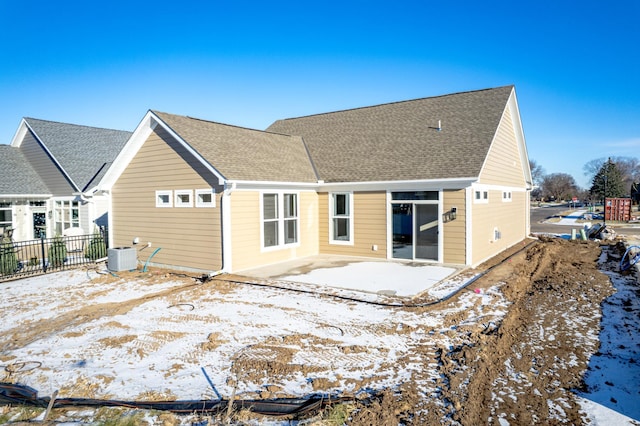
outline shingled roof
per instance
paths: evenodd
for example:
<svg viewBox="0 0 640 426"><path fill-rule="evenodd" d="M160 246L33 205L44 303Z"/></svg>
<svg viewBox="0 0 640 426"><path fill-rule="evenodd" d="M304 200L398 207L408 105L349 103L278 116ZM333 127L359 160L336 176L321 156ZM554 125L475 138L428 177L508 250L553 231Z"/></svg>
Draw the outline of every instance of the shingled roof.
<svg viewBox="0 0 640 426"><path fill-rule="evenodd" d="M226 179L233 180L257 181L298 182L316 182L317 178L303 143L299 136L291 136L238 127L194 118L155 111L151 111L195 150Z"/></svg>
<svg viewBox="0 0 640 426"><path fill-rule="evenodd" d="M479 175L509 98L514 90L513 85L497 88L446 95L276 121L267 130L271 132L302 136L317 169L319 178L327 182L358 182L466 178L473 178Z"/></svg>
<svg viewBox="0 0 640 426"><path fill-rule="evenodd" d="M107 167L115 158L131 136L131 132L78 125L49 121L32 118L24 118L26 123L36 136L46 147L74 183L78 189L84 191L92 184L96 184L109 167Z"/></svg>
<svg viewBox="0 0 640 426"><path fill-rule="evenodd" d="M50 191L25 157L20 149L9 145L0 144L0 157L2 160L2 165L0 168L0 194L7 195L42 195L49 194Z"/></svg>

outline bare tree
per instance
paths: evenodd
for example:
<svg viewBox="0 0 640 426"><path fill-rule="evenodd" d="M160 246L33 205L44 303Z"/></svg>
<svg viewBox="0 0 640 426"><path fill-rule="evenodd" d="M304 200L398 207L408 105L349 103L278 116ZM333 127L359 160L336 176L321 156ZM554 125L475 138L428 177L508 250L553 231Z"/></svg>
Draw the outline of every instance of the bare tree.
<svg viewBox="0 0 640 426"><path fill-rule="evenodd" d="M529 160L529 163L532 177L533 183L536 186L540 186L542 183L545 173L545 171L543 167L538 164L535 160Z"/></svg>
<svg viewBox="0 0 640 426"><path fill-rule="evenodd" d="M545 197L552 198L557 201L566 200L577 195L579 190L574 178L570 175L565 173L554 173L545 176L542 183L542 190Z"/></svg>

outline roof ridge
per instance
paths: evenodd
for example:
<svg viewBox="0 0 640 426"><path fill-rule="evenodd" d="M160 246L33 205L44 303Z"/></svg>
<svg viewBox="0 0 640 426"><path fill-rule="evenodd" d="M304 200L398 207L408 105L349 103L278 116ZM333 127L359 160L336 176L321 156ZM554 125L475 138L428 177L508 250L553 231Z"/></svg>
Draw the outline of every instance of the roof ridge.
<svg viewBox="0 0 640 426"><path fill-rule="evenodd" d="M165 114L178 117L188 118L188 119L202 122L212 124L244 130L262 133L278 135L292 137L299 137L299 136L265 130L257 129L249 127L210 120L197 117L193 117L188 115L184 115L176 114L155 110L150 110L155 113Z"/></svg>
<svg viewBox="0 0 640 426"><path fill-rule="evenodd" d="M68 123L59 121L42 119L31 117L25 117L23 118L25 121L32 120L48 123L65 125L90 129L103 130L132 133L131 131L111 128L94 126L85 125L72 123Z"/></svg>
<svg viewBox="0 0 640 426"><path fill-rule="evenodd" d="M302 116L288 118L277 120L278 121L282 121L295 120L305 118L314 117L339 113L362 110L379 107L400 104L430 99L442 98L447 97L471 93L475 93L514 87L512 83L511 85L507 85L490 88L481 89L464 91L446 94L437 95L405 100L388 102L379 104L358 107L343 109L345 110L330 111L322 113L311 114Z"/></svg>

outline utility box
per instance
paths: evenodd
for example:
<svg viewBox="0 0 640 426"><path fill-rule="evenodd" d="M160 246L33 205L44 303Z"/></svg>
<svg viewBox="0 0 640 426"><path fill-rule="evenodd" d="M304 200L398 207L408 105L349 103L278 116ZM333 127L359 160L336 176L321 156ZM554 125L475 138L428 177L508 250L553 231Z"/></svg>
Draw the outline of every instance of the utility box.
<svg viewBox="0 0 640 426"><path fill-rule="evenodd" d="M629 221L631 218L631 198L605 198L605 220L616 221Z"/></svg>
<svg viewBox="0 0 640 426"><path fill-rule="evenodd" d="M115 272L129 270L133 270L137 268L137 249L130 247L117 247L108 249L108 260L107 267L109 271Z"/></svg>

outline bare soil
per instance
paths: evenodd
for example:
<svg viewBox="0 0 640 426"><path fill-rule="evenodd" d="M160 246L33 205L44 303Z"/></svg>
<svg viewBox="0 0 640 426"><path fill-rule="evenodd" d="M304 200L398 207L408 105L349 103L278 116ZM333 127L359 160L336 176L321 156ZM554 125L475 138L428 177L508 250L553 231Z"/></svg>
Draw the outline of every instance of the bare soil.
<svg viewBox="0 0 640 426"><path fill-rule="evenodd" d="M444 312L444 324L436 330L400 327L396 324L376 324L375 333L423 335L425 340L394 362L399 366L421 363L411 380L377 392L366 398L356 398L350 408L349 425L500 424L501 417L511 424L584 424L584 419L572 391L581 387L590 356L597 352L602 302L615 291L610 279L598 269L603 246L595 242L543 238L527 246L519 245L491 260L470 273L486 271L473 285L445 302L422 308L399 308L422 315ZM162 298L172 303L170 307L178 319L189 320L192 308L182 295L210 297L213 304L233 291L234 284L223 279L211 281L202 286L186 276L182 287L165 290L121 303L86 304L57 317L25 324L0 337L0 362L11 364L11 357L2 355L53 333L63 333L72 325L127 312L153 298ZM302 334L274 337L247 347L235 355L227 385L234 387L236 383L261 382L267 375L272 383L298 373L308 377L326 368L310 363L292 363L296 351L338 347L345 359L366 357L371 348L341 344L338 340L346 331L331 325L328 318L319 328L332 329L337 339ZM482 313L468 322L468 312L455 309L461 296L470 291L483 292L501 282L499 290L510 303L506 315L495 316L488 307L468 309ZM354 388L362 389L375 384L375 378L362 373L359 379L340 380L323 377L313 382L314 391L323 392L352 383ZM99 344L110 347L127 346L137 337L120 324L113 322L108 326L124 329L122 334ZM206 353L223 344L230 336L212 331L197 349ZM87 380L85 384L73 383L73 397L96 397L96 380ZM276 384L265 388L260 397L300 397L286 394ZM160 343L181 337L179 332L160 332L153 336ZM169 275L155 271L147 276L149 285L166 280ZM161 414L155 419L163 424L179 424L178 418ZM605 248L614 261L622 247L610 242ZM138 399L173 398L171 394L150 393ZM153 347L138 347L140 358L153 351ZM178 362L167 375L179 371L183 366ZM438 334L446 335L447 344L439 343ZM104 384L114 378L104 377ZM113 280L105 275L100 280Z"/></svg>

